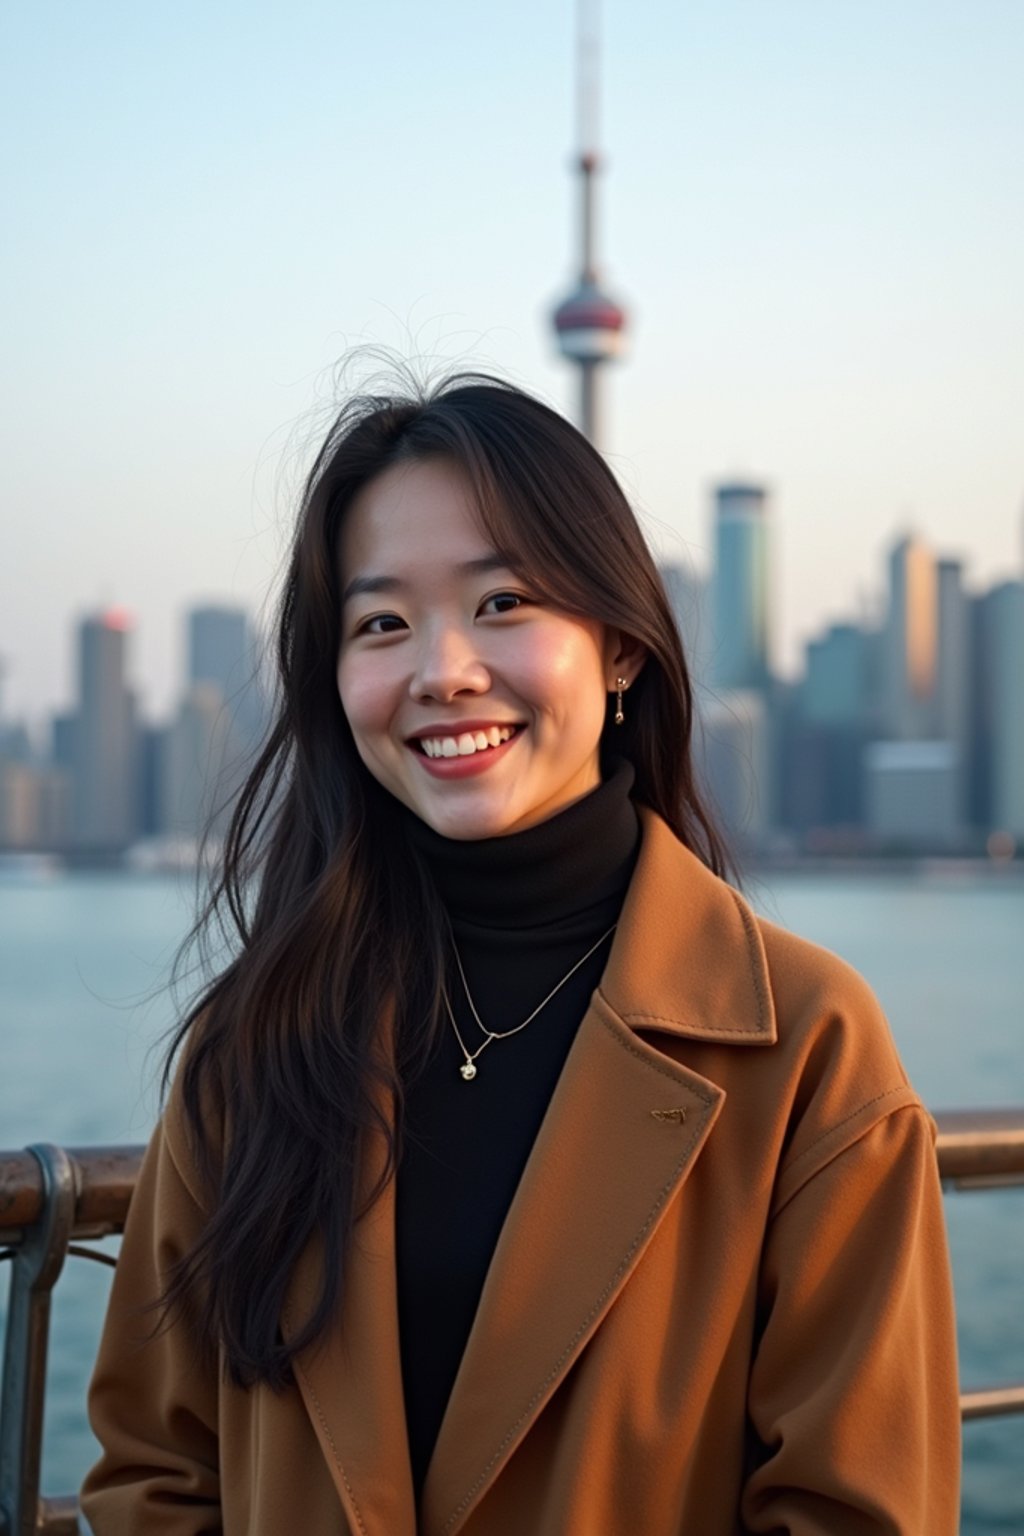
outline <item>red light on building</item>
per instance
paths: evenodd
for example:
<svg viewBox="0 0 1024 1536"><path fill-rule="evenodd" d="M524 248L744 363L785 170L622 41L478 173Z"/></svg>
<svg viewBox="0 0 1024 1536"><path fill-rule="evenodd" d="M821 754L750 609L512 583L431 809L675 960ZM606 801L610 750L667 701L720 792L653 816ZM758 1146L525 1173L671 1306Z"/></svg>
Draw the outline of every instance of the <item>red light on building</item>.
<svg viewBox="0 0 1024 1536"><path fill-rule="evenodd" d="M101 618L101 622L104 628L121 632L127 632L134 626L131 614L126 609L119 607L113 607L104 611Z"/></svg>

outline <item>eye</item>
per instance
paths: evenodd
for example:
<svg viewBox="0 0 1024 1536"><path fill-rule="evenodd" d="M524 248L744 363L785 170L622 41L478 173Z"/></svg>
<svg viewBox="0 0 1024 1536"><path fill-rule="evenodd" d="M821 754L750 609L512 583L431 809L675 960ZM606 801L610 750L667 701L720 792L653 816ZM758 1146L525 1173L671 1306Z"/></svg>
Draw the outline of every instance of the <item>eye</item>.
<svg viewBox="0 0 1024 1536"><path fill-rule="evenodd" d="M487 610L491 605L495 605L490 611L496 614L512 612L528 603L529 599L521 594L509 591L504 591L493 594L485 599L481 605L481 611Z"/></svg>
<svg viewBox="0 0 1024 1536"><path fill-rule="evenodd" d="M355 630L355 634L379 635L393 633L399 628L404 626L404 621L394 614L380 614L371 617L361 622Z"/></svg>

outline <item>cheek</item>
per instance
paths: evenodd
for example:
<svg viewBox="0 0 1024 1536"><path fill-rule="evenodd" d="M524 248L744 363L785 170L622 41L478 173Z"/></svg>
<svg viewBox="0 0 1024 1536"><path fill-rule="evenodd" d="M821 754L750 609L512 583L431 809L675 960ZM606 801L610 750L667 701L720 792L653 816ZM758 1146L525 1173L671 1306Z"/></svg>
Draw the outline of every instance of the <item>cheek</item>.
<svg viewBox="0 0 1024 1536"><path fill-rule="evenodd" d="M337 687L342 707L357 742L387 730L394 708L394 685L388 678L386 670L376 666L367 666L364 658L343 655L339 661L337 672Z"/></svg>
<svg viewBox="0 0 1024 1536"><path fill-rule="evenodd" d="M521 659L523 687L539 707L564 720L592 723L592 718L603 721L605 698L601 654L592 639L572 628L550 632L538 637Z"/></svg>
<svg viewBox="0 0 1024 1536"><path fill-rule="evenodd" d="M548 718L563 745L582 742L589 750L598 740L605 724L606 697L602 655L590 637L571 632L546 636L544 643L530 648L530 654L523 657L519 678L523 694L538 712L541 720Z"/></svg>

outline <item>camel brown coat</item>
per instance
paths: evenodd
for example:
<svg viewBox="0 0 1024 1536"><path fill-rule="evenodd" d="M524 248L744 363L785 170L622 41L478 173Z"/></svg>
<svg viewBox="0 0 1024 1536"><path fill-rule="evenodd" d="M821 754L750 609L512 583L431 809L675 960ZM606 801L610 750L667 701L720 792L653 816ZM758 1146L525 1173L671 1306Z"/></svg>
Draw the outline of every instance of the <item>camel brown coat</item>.
<svg viewBox="0 0 1024 1536"><path fill-rule="evenodd" d="M91 1393L91 1420L104 1449L83 1490L83 1508L97 1536L609 1536L870 1536L954 1536L958 1522L959 1431L953 1313L932 1125L907 1081L880 1010L866 984L837 958L755 918L744 901L685 850L659 818L644 810L642 848L604 975L580 1026L500 1236L416 1513L405 1432L397 1321L393 1184L359 1226L342 1310L323 1347L302 1359L293 1389L239 1391L202 1366L183 1323L150 1340L136 1310L158 1293L169 1264L192 1244L205 1219L176 1092L155 1132L132 1205ZM286 1335L315 1297L319 1260L313 1243L296 1271L282 1323Z"/></svg>

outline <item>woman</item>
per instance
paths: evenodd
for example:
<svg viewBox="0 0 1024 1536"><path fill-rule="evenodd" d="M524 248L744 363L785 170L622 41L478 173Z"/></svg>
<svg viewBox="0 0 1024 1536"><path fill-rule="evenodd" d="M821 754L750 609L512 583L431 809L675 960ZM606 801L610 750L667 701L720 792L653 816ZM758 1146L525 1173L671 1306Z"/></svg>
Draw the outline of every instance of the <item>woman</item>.
<svg viewBox="0 0 1024 1536"><path fill-rule="evenodd" d="M693 779L691 693L676 631L655 567L620 489L591 445L544 405L494 380L458 378L424 399L358 399L341 414L310 473L280 615L280 718L236 809L218 894L240 930L239 952L181 1028L182 1058L133 1200L90 1400L102 1452L81 1500L96 1536L224 1531L230 1536L727 1536L740 1532L940 1536L957 1530L958 1420L952 1310L931 1124L909 1086L872 993L841 961L757 919L722 878L724 856Z"/></svg>

